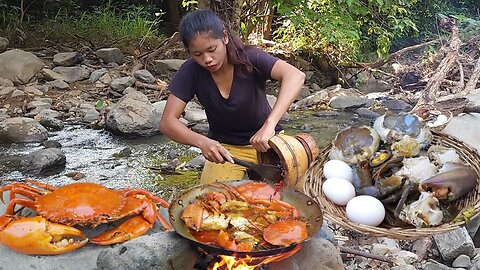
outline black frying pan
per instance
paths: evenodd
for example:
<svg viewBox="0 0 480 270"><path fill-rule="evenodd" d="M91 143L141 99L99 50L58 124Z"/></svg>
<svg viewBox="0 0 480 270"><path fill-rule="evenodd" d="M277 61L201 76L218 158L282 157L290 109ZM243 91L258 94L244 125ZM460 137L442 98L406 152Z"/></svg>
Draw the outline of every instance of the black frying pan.
<svg viewBox="0 0 480 270"><path fill-rule="evenodd" d="M291 245L286 247L281 247L272 249L246 252L240 252L228 250L220 247L208 245L197 241L191 234L188 228L181 217L184 210L191 202L195 201L196 197L206 192L215 191L222 191L222 189L205 184L201 184L193 187L187 190L179 196L170 204L169 211L169 215L170 223L178 234L194 242L194 244L200 247L211 254L226 255L232 255L240 257L250 256L255 257L270 256L283 253L291 250L300 243ZM308 237L303 242L307 241L316 235L322 227L323 219L322 213L318 204L311 198L298 190L290 189L280 191L281 196L281 200L291 204L297 208L307 223ZM231 186L236 186L245 183L255 181L249 180L237 180L221 182Z"/></svg>

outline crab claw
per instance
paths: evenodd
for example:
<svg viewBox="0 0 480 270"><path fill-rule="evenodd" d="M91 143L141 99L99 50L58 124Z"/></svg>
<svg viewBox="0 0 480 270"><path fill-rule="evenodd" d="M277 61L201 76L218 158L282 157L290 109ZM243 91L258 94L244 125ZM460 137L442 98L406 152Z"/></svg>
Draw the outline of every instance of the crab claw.
<svg viewBox="0 0 480 270"><path fill-rule="evenodd" d="M33 217L27 217L18 219L10 216L0 216L0 243L17 252L26 254L43 255L50 255L61 254L69 252L84 246L89 241L80 230L69 226L53 223L48 221L44 218L39 216ZM81 238L77 241L72 238Z"/></svg>
<svg viewBox="0 0 480 270"><path fill-rule="evenodd" d="M144 219L142 216L136 216L132 218L127 220L121 224L116 228L105 232L90 239L90 242L100 245L107 245L124 242L132 239L142 235L152 228L153 224Z"/></svg>
<svg viewBox="0 0 480 270"><path fill-rule="evenodd" d="M449 163L445 163L450 167L449 169L421 182L419 186L420 191L430 191L436 197L440 199L447 199L452 201L462 196L475 189L478 177L476 172L471 168L462 164L454 163Z"/></svg>

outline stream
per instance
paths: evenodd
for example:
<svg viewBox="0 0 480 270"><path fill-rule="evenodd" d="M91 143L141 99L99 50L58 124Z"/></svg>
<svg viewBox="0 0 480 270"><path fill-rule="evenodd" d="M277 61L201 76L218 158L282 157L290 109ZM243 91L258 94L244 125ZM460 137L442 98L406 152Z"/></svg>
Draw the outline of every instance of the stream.
<svg viewBox="0 0 480 270"><path fill-rule="evenodd" d="M182 189L197 183L199 172L195 171L180 177L183 181L173 180L154 168L159 168L161 164L172 160L172 156L179 157L182 161L186 161L199 155L199 150L194 148L176 143L164 136L143 137L132 139L125 138L114 135L107 131L90 129L80 125L68 125L61 131L49 133L49 140L60 142L67 159L66 167L63 171L44 177L29 177L33 179L57 186L76 182L66 173L81 172L86 176L79 181L95 182L111 188L118 188L127 187L147 189L158 194L167 196L177 190ZM290 120L280 124L285 127L286 134L293 135L307 131L316 141L320 148L328 145L339 130L349 126L370 125L372 120L359 118L352 112L338 112L319 115L312 112L290 113ZM28 177L19 170L22 157L44 147L38 143L29 144L18 144L0 145L0 184L4 185Z"/></svg>

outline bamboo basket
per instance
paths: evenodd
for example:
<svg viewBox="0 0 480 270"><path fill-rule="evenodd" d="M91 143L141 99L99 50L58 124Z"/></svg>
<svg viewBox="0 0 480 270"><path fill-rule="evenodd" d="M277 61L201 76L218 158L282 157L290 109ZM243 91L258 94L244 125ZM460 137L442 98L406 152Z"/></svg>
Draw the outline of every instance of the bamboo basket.
<svg viewBox="0 0 480 270"><path fill-rule="evenodd" d="M403 240L413 240L437 234L445 233L465 225L466 220L458 221L453 221L432 227L419 228L409 225L405 227L387 227L382 223L377 227L359 224L349 221L346 217L345 206L339 206L333 203L326 198L321 190L323 181L326 180L323 175L323 166L327 159L331 144L321 151L319 156L310 167L305 176L304 192L311 197L321 206L325 219L348 229L372 236L381 237L388 237ZM433 132L433 140L431 144L441 145L455 149L461 160L465 164L471 166L480 176L480 157L476 149L452 137L441 133ZM452 202L461 209L460 214L464 213L469 208L473 209L474 213L470 220L479 215L480 203L480 186L479 180L477 177L477 186L475 190L462 197Z"/></svg>

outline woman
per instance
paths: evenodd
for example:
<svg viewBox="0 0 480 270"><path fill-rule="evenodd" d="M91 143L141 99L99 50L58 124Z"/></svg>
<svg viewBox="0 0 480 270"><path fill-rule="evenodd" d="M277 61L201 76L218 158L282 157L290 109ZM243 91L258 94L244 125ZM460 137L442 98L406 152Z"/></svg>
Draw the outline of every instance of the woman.
<svg viewBox="0 0 480 270"><path fill-rule="evenodd" d="M304 82L305 74L291 65L256 48L244 45L239 38L230 32L229 28L214 12L207 10L198 10L188 14L182 19L179 29L181 40L191 56L176 73L168 87L170 94L160 124L160 129L162 133L177 142L198 147L207 160L200 181L203 183L221 180L243 179L246 168L233 164L232 155L256 164L256 151L266 152L270 147L268 143L269 139L282 129L278 122L297 96ZM205 109L210 129L207 137L191 130L179 121L186 105L195 95ZM273 109L269 106L266 96L266 82L269 78L281 82L278 97Z"/></svg>

